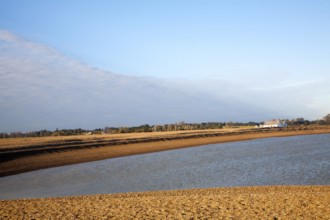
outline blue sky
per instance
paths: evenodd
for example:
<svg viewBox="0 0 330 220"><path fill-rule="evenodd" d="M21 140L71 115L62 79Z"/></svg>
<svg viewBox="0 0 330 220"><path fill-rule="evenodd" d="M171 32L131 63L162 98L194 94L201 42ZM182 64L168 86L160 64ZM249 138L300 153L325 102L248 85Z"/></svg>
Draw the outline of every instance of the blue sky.
<svg viewBox="0 0 330 220"><path fill-rule="evenodd" d="M265 75L287 74L309 79L315 72L321 76L328 74L329 69L328 62L330 47L329 41L330 37L330 1L199 1L63 1L18 1L12 0L0 2L0 26L27 39L51 46L70 56L95 67L122 74L146 76L196 78L214 77L227 78L249 75Z"/></svg>
<svg viewBox="0 0 330 220"><path fill-rule="evenodd" d="M330 112L330 28L330 1L305 1L301 0L265 1L206 1L181 0L173 1L88 1L0 0L0 114L1 130L59 128L92 128L112 125L116 126L144 124L169 123L179 121L260 121L278 117L282 118L303 117L317 120ZM205 106L204 113L186 110L198 108L202 101ZM97 115L86 119L95 108L104 109ZM149 110L153 105L158 107L158 114ZM138 105L141 111L139 116L134 110ZM91 100L86 100L83 95L90 96Z"/></svg>

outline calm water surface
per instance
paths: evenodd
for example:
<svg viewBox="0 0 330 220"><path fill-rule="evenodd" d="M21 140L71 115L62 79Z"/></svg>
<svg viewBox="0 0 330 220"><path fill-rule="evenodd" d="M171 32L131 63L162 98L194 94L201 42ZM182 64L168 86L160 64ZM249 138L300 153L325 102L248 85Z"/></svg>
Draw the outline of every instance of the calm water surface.
<svg viewBox="0 0 330 220"><path fill-rule="evenodd" d="M237 186L266 185L330 185L330 134L324 134L277 138L271 138L229 143L209 145L183 149L117 158L41 170L0 178L0 199L28 198L37 197L49 197L69 195L98 194L139 191L214 187Z"/></svg>

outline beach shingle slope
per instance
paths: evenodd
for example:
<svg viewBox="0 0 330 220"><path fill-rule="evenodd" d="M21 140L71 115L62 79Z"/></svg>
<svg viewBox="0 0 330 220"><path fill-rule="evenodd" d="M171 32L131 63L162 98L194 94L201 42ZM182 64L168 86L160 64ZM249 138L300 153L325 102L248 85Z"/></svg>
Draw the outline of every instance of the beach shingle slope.
<svg viewBox="0 0 330 220"><path fill-rule="evenodd" d="M99 195L68 197L36 199L29 199L0 201L0 218L3 219L330 219L330 186L260 186L258 187L243 187L223 188L178 190L132 193L105 195Z"/></svg>

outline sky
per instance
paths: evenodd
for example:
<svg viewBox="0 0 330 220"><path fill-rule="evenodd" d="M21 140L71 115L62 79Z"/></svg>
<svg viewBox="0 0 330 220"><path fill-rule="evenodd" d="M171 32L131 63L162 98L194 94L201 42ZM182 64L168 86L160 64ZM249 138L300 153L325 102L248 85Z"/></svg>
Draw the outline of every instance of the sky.
<svg viewBox="0 0 330 220"><path fill-rule="evenodd" d="M0 90L0 113L8 116L0 118L3 130L49 128L55 127L53 117L44 118L38 125L32 126L25 115L21 120L27 123L18 123L14 118L18 115L24 115L16 104L19 96L4 96L5 90L14 87L18 79L25 91L35 91L25 106L32 106L33 101L42 95L36 92L51 93L47 88L39 89L60 77L73 80L80 76L80 71L96 75L88 76L98 87L84 86L72 92L88 93L89 89L99 90L107 82L113 82L115 74L126 79L118 90L136 86L135 90L144 93L146 89L143 85L147 83L178 91L184 90L190 97L204 93L222 103L227 102L228 112L230 104L235 109L246 104L261 113L251 113L251 120L265 120L269 117L304 117L310 119L317 119L330 112L330 90L328 85L330 77L330 2L318 0L314 1L295 0L271 1L242 0L222 1L195 1L191 0L167 1L128 1L92 1L64 0L52 1L30 0L32 1L0 0L0 46L1 51ZM141 116L141 120L118 121L120 114L125 118L133 118L134 112L119 110L117 120L111 119L104 122L119 125L148 122L159 123L180 120L184 114L163 120L165 114L155 115L153 121ZM32 72L31 79L42 77L46 80L34 85L24 77ZM226 119L217 115L211 118L199 114L195 121ZM81 126L104 126L102 120L98 123L86 123ZM72 84L67 81L59 84L57 90L63 92L63 86ZM61 126L78 127L79 123L73 122ZM18 108L16 115L10 111L8 105ZM249 120L248 116L243 115L235 117L240 120ZM100 75L107 78L102 82L95 80ZM23 62L30 64L24 68L17 68ZM59 71L67 72L67 75L55 75ZM137 77L142 83L130 84L131 80L136 83ZM229 120L236 119L223 112ZM214 100L214 108L221 104ZM127 99L131 99L133 94L127 94ZM83 101L74 105L83 105ZM12 126L13 121L18 125ZM188 119L192 120L193 114Z"/></svg>

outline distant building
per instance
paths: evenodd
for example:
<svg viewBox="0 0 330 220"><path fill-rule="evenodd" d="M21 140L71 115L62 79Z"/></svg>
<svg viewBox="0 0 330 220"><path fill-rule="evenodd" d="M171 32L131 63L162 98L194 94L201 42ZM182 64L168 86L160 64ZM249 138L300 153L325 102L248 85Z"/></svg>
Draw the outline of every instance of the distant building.
<svg viewBox="0 0 330 220"><path fill-rule="evenodd" d="M287 125L285 121L277 119L272 119L274 120L265 121L263 125L260 125L261 128L278 127L277 128L287 127Z"/></svg>

